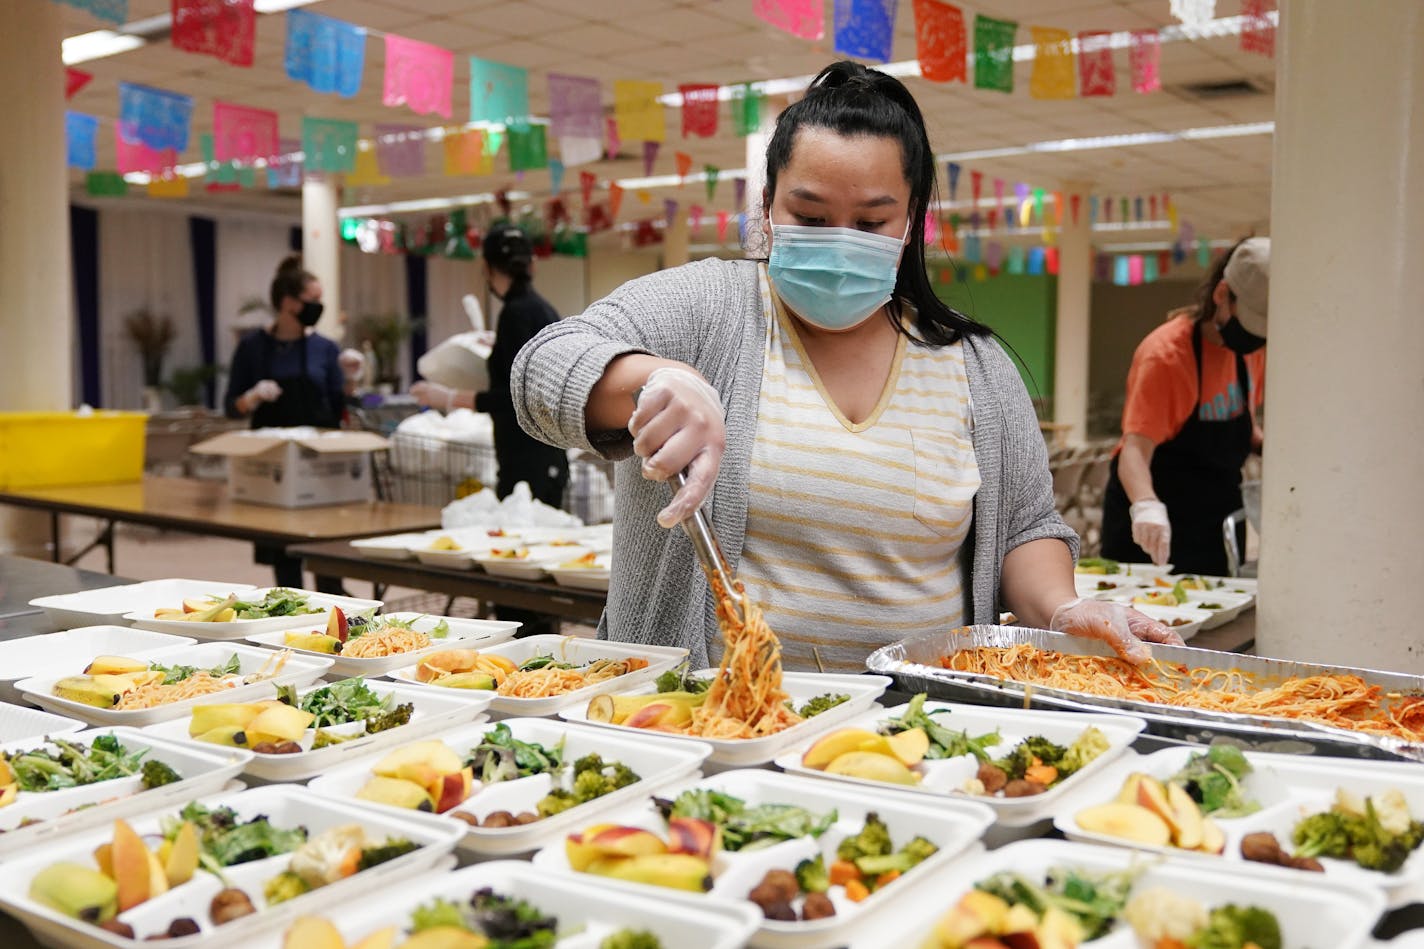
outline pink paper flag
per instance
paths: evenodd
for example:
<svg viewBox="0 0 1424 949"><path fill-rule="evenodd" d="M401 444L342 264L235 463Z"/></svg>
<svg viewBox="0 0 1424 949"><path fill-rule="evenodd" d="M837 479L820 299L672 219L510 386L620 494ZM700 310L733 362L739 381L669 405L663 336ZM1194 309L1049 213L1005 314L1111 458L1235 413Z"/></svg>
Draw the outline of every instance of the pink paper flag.
<svg viewBox="0 0 1424 949"><path fill-rule="evenodd" d="M606 139L606 157L611 160L617 157L621 144L621 139L618 131L616 119L608 116L605 123Z"/></svg>
<svg viewBox="0 0 1424 949"><path fill-rule="evenodd" d="M1116 79L1111 42L1112 33L1107 31L1088 31L1078 33L1079 47L1078 61L1080 85L1081 97L1112 96L1116 91Z"/></svg>
<svg viewBox="0 0 1424 949"><path fill-rule="evenodd" d="M649 140L643 142L643 164L645 176L651 175L660 147L660 142Z"/></svg>
<svg viewBox="0 0 1424 949"><path fill-rule="evenodd" d="M122 134L115 133L116 156L116 166L119 173L144 172L156 175L177 165L177 153L175 149L156 150L140 142L126 142Z"/></svg>
<svg viewBox="0 0 1424 949"><path fill-rule="evenodd" d="M1134 90L1139 93L1150 93L1160 90L1160 38L1157 31L1153 30L1132 31L1129 58L1133 81Z"/></svg>
<svg viewBox="0 0 1424 949"><path fill-rule="evenodd" d="M265 159L279 153L278 114L274 111L252 108L216 100L214 104L214 156L218 162L235 161L250 162L256 159Z"/></svg>
<svg viewBox="0 0 1424 949"><path fill-rule="evenodd" d="M730 220L730 213L726 211L718 211L716 218L716 226L717 240L719 244L725 242Z"/></svg>
<svg viewBox="0 0 1424 949"><path fill-rule="evenodd" d="M1144 261L1142 255L1130 255L1128 258L1128 281L1129 285L1140 285L1144 279Z"/></svg>
<svg viewBox="0 0 1424 949"><path fill-rule="evenodd" d="M754 0L753 9L756 15L766 22L799 38L814 41L822 39L824 35L824 0Z"/></svg>
<svg viewBox="0 0 1424 949"><path fill-rule="evenodd" d="M927 247L935 245L938 235L938 223L932 211L926 211L924 221L924 242Z"/></svg>
<svg viewBox="0 0 1424 949"><path fill-rule="evenodd" d="M719 115L719 87L715 84L683 84L678 87L682 98L682 136L686 138L693 134L699 137L710 137L716 135Z"/></svg>
<svg viewBox="0 0 1424 949"><path fill-rule="evenodd" d="M694 231L700 227L704 213L704 209L701 205L695 204L689 207L690 228Z"/></svg>
<svg viewBox="0 0 1424 949"><path fill-rule="evenodd" d="M453 53L440 47L391 34L386 34L385 41L386 62L382 103L387 106L407 105L418 114L438 114L449 119L452 114Z"/></svg>

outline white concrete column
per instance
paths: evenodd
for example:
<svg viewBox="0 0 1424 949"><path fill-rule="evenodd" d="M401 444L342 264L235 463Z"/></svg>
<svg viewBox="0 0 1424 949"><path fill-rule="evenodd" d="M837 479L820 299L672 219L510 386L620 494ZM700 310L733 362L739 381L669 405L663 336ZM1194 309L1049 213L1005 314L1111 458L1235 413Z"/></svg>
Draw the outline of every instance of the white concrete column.
<svg viewBox="0 0 1424 949"><path fill-rule="evenodd" d="M1091 293L1092 281L1092 247L1087 195L1090 187L1086 182L1063 182L1063 220L1059 222L1058 241L1059 263L1055 332L1053 415L1055 422L1073 426L1062 436L1067 443L1077 443L1085 439L1088 404ZM1074 195L1079 197L1079 217L1074 221L1071 206Z"/></svg>
<svg viewBox="0 0 1424 949"><path fill-rule="evenodd" d="M342 308L340 273L340 222L337 215L339 204L339 182L334 174L310 174L305 177L302 189L303 267L316 276L322 284L324 311L316 330L342 344L346 331L339 320Z"/></svg>
<svg viewBox="0 0 1424 949"><path fill-rule="evenodd" d="M1257 649L1264 655L1424 673L1424 633L1415 596L1424 563L1424 315L1424 116L1416 105L1424 99L1424 3L1372 3L1366 16L1355 4L1284 2L1277 39L1276 119L1271 227L1273 243Z"/></svg>
<svg viewBox="0 0 1424 949"><path fill-rule="evenodd" d="M74 402L72 357L75 352L65 130L64 67L59 56L65 8L57 3L23 0L0 0L0 88L9 89L3 112L10 134L0 136L0 339L0 411L70 409Z"/></svg>

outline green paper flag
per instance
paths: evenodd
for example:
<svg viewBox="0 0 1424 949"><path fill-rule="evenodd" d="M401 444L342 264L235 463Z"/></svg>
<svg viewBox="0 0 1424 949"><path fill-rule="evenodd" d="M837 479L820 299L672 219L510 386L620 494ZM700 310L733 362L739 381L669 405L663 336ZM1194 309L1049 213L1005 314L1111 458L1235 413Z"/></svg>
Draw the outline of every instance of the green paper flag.
<svg viewBox="0 0 1424 949"><path fill-rule="evenodd" d="M717 186L720 170L717 166L709 165L704 166L705 181L707 198L710 202L713 199Z"/></svg>
<svg viewBox="0 0 1424 949"><path fill-rule="evenodd" d="M745 137L760 130L762 94L750 84L744 84L733 91L731 102L735 130L738 136Z"/></svg>
<svg viewBox="0 0 1424 949"><path fill-rule="evenodd" d="M503 146L506 136L506 132L493 128L485 130L485 154L492 160L499 152Z"/></svg>
<svg viewBox="0 0 1424 949"><path fill-rule="evenodd" d="M1013 51L1017 22L994 19L976 14L974 32L975 54L975 87L1009 93L1013 92Z"/></svg>
<svg viewBox="0 0 1424 949"><path fill-rule="evenodd" d="M524 171L544 168L548 166L546 127L541 124L513 124L508 127L510 170L515 171Z"/></svg>
<svg viewBox="0 0 1424 949"><path fill-rule="evenodd" d="M1036 213L1041 224L1046 224L1043 207L1044 203L1045 192L1043 188L1035 188L1032 193Z"/></svg>
<svg viewBox="0 0 1424 949"><path fill-rule="evenodd" d="M358 126L355 122L306 116L302 120L302 138L305 170L318 172L352 172L355 167L357 150Z"/></svg>
<svg viewBox="0 0 1424 949"><path fill-rule="evenodd" d="M1199 265L1204 268L1208 268L1211 263L1211 250L1209 241L1205 238L1200 238L1197 243L1197 257Z"/></svg>
<svg viewBox="0 0 1424 949"><path fill-rule="evenodd" d="M108 171L97 171L86 174L86 191L89 196L122 196L127 194L127 184L123 177L116 172Z"/></svg>

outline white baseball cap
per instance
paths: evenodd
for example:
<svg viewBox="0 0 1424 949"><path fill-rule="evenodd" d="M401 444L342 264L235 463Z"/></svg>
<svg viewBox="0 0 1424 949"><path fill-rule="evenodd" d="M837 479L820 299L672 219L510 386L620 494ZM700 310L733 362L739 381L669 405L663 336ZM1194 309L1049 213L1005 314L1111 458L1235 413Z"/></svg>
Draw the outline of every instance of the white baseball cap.
<svg viewBox="0 0 1424 949"><path fill-rule="evenodd" d="M1236 315L1242 327L1251 334L1265 339L1267 332L1267 321L1270 253L1270 238L1254 237L1242 241L1234 250L1225 267L1223 277L1236 298Z"/></svg>

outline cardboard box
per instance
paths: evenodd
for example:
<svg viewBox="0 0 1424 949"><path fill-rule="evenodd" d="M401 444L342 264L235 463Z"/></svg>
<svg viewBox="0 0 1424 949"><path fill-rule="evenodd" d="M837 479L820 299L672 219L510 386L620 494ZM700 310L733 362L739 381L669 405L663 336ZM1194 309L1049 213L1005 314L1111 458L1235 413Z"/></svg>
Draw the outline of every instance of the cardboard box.
<svg viewBox="0 0 1424 949"><path fill-rule="evenodd" d="M350 431L326 431L309 428L270 429L228 432L190 447L197 454L226 456L229 466L229 494L234 500L292 508L298 508L369 500L373 494L370 452L389 448L387 440L373 433Z"/></svg>

